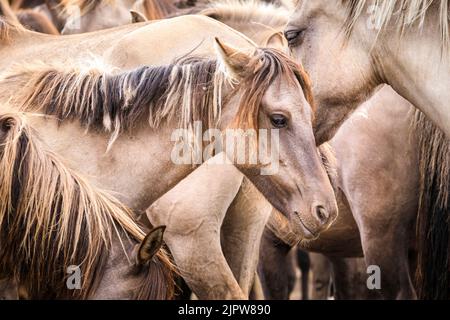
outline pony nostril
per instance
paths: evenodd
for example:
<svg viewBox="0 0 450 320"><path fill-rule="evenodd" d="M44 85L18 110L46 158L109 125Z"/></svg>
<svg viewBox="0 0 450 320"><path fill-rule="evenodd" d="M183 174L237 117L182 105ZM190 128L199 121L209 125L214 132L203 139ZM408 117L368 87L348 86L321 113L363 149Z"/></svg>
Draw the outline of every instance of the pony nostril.
<svg viewBox="0 0 450 320"><path fill-rule="evenodd" d="M323 206L320 205L315 207L315 214L317 218L322 225L327 223L329 219L330 216L328 212Z"/></svg>

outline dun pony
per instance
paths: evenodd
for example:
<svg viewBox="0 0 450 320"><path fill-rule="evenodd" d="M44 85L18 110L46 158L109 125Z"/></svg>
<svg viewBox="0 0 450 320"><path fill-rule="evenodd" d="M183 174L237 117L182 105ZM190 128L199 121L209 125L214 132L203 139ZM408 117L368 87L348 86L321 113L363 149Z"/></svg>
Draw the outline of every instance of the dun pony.
<svg viewBox="0 0 450 320"><path fill-rule="evenodd" d="M27 123L24 114L5 114L0 117L0 242L0 274L17 280L24 287L31 298L62 299L85 299L90 297L96 290L104 272L113 241L130 241L139 242L144 239L145 234L133 219L131 211L109 194L92 186L84 179L71 170L54 154L46 150ZM173 291L171 265L165 253L160 251L149 265L142 287L137 289L136 298L151 299L163 299L170 298ZM78 265L82 272L83 277L81 290L69 290L66 286L66 268L71 265Z"/></svg>

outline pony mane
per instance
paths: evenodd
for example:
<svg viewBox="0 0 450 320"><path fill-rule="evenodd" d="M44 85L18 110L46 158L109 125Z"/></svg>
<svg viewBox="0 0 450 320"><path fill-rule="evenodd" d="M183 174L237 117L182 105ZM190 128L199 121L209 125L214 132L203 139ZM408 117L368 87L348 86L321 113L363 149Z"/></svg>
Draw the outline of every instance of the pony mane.
<svg viewBox="0 0 450 320"><path fill-rule="evenodd" d="M431 5L435 4L439 5L439 25L442 44L443 49L447 49L449 45L449 22L450 16L448 0L376 0L374 8L373 16L375 20L375 25L381 29L387 25L395 17L398 26L402 33L406 27L410 27L417 23L421 28ZM345 33L349 37L355 24L364 11L367 4L367 0L341 0L343 4L347 7L347 18L345 24Z"/></svg>
<svg viewBox="0 0 450 320"><path fill-rule="evenodd" d="M418 253L416 276L416 289L419 298L427 300L435 299L442 300L448 300L450 296L450 219L450 142L443 132L436 127L421 111L415 110L412 120L412 128L418 139L419 177L419 204L416 228L417 249Z"/></svg>
<svg viewBox="0 0 450 320"><path fill-rule="evenodd" d="M290 12L286 7L274 3L264 2L257 0L250 0L246 1L242 0L220 0L216 1L211 1L203 11L199 12L201 14L205 14L217 20L222 21L230 20L244 24L255 23L268 26L284 26L287 24Z"/></svg>
<svg viewBox="0 0 450 320"><path fill-rule="evenodd" d="M142 241L145 235L133 218L131 211L106 192L93 187L84 179L71 170L54 154L44 149L42 145L26 122L25 114L3 114L0 118L0 215L0 274L16 279L26 288L32 298L60 298L85 299L95 292L106 264L113 236L117 236L122 244L121 235L126 234L129 240ZM171 293L171 272L162 273L161 268L171 270L172 266L165 252L161 251L155 257L150 269L156 268L159 275L166 277L165 289L167 299ZM66 268L72 265L79 266L82 272L82 286L80 290L69 290L66 286ZM161 279L156 279L156 284L159 288ZM148 270L149 274L155 275L155 270Z"/></svg>
<svg viewBox="0 0 450 320"><path fill-rule="evenodd" d="M174 5L172 0L141 0L142 6L144 10L144 14L148 20L155 20L162 19L178 11L178 8Z"/></svg>
<svg viewBox="0 0 450 320"><path fill-rule="evenodd" d="M205 128L214 128L220 119L222 104L222 92L224 85L233 81L214 60L201 58L184 58L172 64L163 66L143 66L133 70L114 74L109 71L103 71L97 68L73 68L67 71L63 68L37 64L28 67L20 66L5 74L2 81L11 82L19 90L14 103L19 105L22 111L36 111L55 116L60 120L71 119L79 120L81 125L89 129L93 128L111 133L109 148L122 131L133 128L137 122L146 118L150 127L157 128L164 122L178 118L180 128L191 130L195 121L202 121ZM248 68L257 72L249 74L232 90L231 94L242 93L235 122L238 127L257 130L257 118L261 101L265 92L277 76L284 75L290 83L301 86L310 105L314 106L310 81L303 69L286 55L274 49L258 49L258 53L252 60Z"/></svg>

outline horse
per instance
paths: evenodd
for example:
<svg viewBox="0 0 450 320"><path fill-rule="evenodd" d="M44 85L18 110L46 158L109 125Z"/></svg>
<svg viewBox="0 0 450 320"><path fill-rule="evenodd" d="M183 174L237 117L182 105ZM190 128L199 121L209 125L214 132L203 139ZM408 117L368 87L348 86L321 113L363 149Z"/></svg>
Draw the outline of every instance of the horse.
<svg viewBox="0 0 450 320"><path fill-rule="evenodd" d="M12 69L2 75L0 100L15 100L13 107L48 115L30 120L53 151L63 155L75 169L88 175L96 184L118 193L119 199L140 213L193 170L193 164L180 165L173 163L171 156L173 129L185 128L199 119L208 129L218 120L215 116L221 114L219 128L223 129L232 123L239 128L257 126L261 129L294 125L293 145L286 149L284 144L292 136L281 136L280 141L282 167L277 174L267 176L255 175L255 165L240 168L271 202L292 219L294 229L303 231L305 226L315 234L327 228L336 217L337 211L333 191L324 168L321 163L313 139L311 121L312 110L305 97L310 97L307 79L300 67L282 53L267 49L257 49L249 40L233 30L206 17L185 16L143 26L130 25L95 34L60 37L36 34L10 27L8 35L16 41L7 46L4 38L0 51L2 67ZM74 60L83 57L83 51L92 48L91 54L102 55L103 64L119 68L112 74L100 64L94 68L78 67ZM172 45L167 40L167 34L179 27L189 25L193 31L191 38L185 34L172 38ZM214 54L214 36L219 36L236 45L249 48L250 53L243 53L217 40ZM30 66L22 65L11 66L12 61L7 58L14 51L14 64L38 56L41 63ZM198 58L170 64L176 58L187 53ZM167 45L168 54L163 54L163 45L158 50L148 50L148 46L154 47L152 39L157 43ZM218 98L227 96L226 103L221 108ZM290 92L283 99L279 99L281 92ZM202 34L205 41L198 43L198 36ZM51 66L50 64L64 63L63 67ZM306 171L296 164L305 163ZM233 74L233 88L228 84ZM282 110L287 111L286 116L279 116ZM170 243L169 231L165 240ZM298 177L301 185L294 183ZM158 172L166 172L163 178ZM75 96L83 99L70 100ZM286 117L294 117L286 122ZM156 63L160 66L149 66Z"/></svg>
<svg viewBox="0 0 450 320"><path fill-rule="evenodd" d="M0 182L0 241L2 248L0 255L0 275L15 278L21 286L22 298L35 299L169 299L174 295L173 267L166 253L160 250L165 227L154 228L146 235L143 230L135 221L130 210L108 193L91 185L86 179L68 167L61 158L47 149L26 119L26 115L18 113L2 113L0 117ZM70 287L70 273L77 269L82 276L77 287Z"/></svg>
<svg viewBox="0 0 450 320"><path fill-rule="evenodd" d="M433 123L445 133L448 141L450 137L450 113L447 103L450 98L448 88L450 84L449 67L450 60L448 23L449 13L447 0L385 1L374 0L340 1L329 2L325 0L313 1L297 1L297 6L285 31L291 50L304 64L311 75L318 104L315 132L318 145L330 139L352 111L372 94L379 84L386 83L430 118Z"/></svg>
<svg viewBox="0 0 450 320"><path fill-rule="evenodd" d="M419 296L426 298L445 298L449 296L447 289L450 285L449 264L448 198L449 182L448 178L450 117L447 106L449 77L448 72L448 1L412 1L407 3L402 1L343 1L331 3L327 1L300 1L285 31L292 53L302 60L313 80L315 96L318 103L315 133L318 144L330 139L352 111L372 94L380 83L390 84L396 91L424 113L444 134L440 133L419 114L421 124L414 125L421 133L417 139L421 157L420 162L419 224L417 228L419 248L419 268L417 277ZM436 274L426 265L433 264ZM417 28L421 31L420 36L416 32Z"/></svg>
<svg viewBox="0 0 450 320"><path fill-rule="evenodd" d="M363 251L368 265L377 264L383 269L384 278L381 292L384 298L412 298L416 297L410 274L409 252L414 236L412 231L416 218L418 202L422 203L421 217L431 217L426 211L439 213L439 208L434 207L433 193L445 200L446 190L435 190L441 185L445 187L444 181L448 181L448 147L436 129L424 130L432 127L424 117L419 114L415 116L419 121L414 120L409 103L388 89L384 87L354 116L346 128L332 144L338 159L337 193L340 210L340 215L334 225L317 240L300 242L303 248L332 255L337 264L346 265L336 260L336 255L344 257L361 256ZM226 23L233 17L240 21L244 20L241 14L254 24L267 20L262 11L253 9L251 14L243 10L224 9L224 5L217 4L217 10L206 9L205 14ZM177 207L170 206L170 210L182 212L193 206L189 199L181 200L175 194L171 194L169 204L177 203ZM443 270L447 268L437 261L431 263L422 258L421 273L437 280L430 266ZM436 176L423 170L429 166L439 173L441 183L435 184L424 178ZM430 285L426 292L445 292L445 280L442 286ZM168 204L161 200L158 209L149 212L150 216L168 209ZM432 230L440 227L445 229L445 223L427 224L423 230ZM434 255L443 262L448 255L445 248ZM279 220L272 218L269 222L269 228L280 228ZM275 230L281 239L289 238L289 231ZM190 179L193 184L207 179L199 175ZM240 206L242 216L252 215L244 206ZM383 171L383 179L378 178L373 182L372 175L378 175ZM242 23L239 31L247 33L246 23ZM298 235L292 235L294 245L299 240ZM391 247L392 250L380 252L379 248ZM419 237L418 243L427 243L426 239ZM418 252L437 252L434 248ZM427 140L437 141L432 145L423 142ZM200 199L196 198L196 209L202 209L198 204ZM362 249L358 228L362 231ZM420 287L423 281L417 280L416 288ZM393 232L386 234L386 228L392 228ZM378 137L390 143L372 139ZM349 141L353 141L354 145L349 149ZM396 138L388 137L395 132ZM366 119L370 113L373 119ZM267 254L263 248L260 254ZM212 212L212 208L208 206L208 212ZM238 272L233 270L239 280ZM416 194L422 194L419 200ZM386 201L390 196L394 200ZM219 205L217 211L223 210ZM247 195L246 204L250 201ZM216 177L214 173L206 173ZM246 187L246 193L251 194ZM397 203L403 204L400 208Z"/></svg>

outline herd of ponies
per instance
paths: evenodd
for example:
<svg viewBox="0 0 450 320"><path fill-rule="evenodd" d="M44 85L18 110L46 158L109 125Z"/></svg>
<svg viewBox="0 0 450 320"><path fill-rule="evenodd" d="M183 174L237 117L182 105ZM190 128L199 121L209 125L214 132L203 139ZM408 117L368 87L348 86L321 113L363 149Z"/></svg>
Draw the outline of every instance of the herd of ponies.
<svg viewBox="0 0 450 320"><path fill-rule="evenodd" d="M444 0L0 0L0 299L299 299L407 299L448 300L450 291L450 1ZM229 152L213 152L195 162L174 163L174 131L185 130L189 150L199 147L191 136L199 123L203 129L277 132L278 145L270 144L269 151L277 151L278 169L270 174L260 173L268 166L260 161L240 164ZM244 150L248 155L260 147L261 133Z"/></svg>

